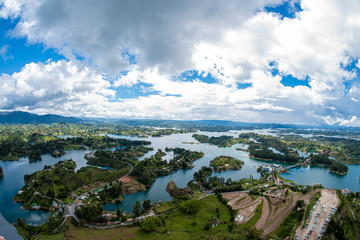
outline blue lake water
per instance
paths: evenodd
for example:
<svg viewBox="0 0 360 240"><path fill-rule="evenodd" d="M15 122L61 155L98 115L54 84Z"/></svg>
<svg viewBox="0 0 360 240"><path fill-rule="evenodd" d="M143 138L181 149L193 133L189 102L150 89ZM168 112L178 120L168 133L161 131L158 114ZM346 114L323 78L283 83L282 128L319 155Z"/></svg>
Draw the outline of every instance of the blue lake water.
<svg viewBox="0 0 360 240"><path fill-rule="evenodd" d="M128 212L132 212L132 208L136 201L142 202L144 200L148 199L154 202L171 200L171 198L165 190L166 186L170 181L174 180L178 187L185 187L188 182L193 178L193 174L203 166L208 166L210 161L217 156L224 155L235 157L245 162L241 170L231 170L224 172L212 174L227 179L238 180L242 178L251 176L255 178L261 177L256 171L259 165L270 163L249 158L246 152L236 150L236 148L241 148L243 144L237 144L229 148L219 148L213 145L205 144L199 144L196 140L191 137L192 133L185 134L174 134L169 136L142 138L123 136L109 135L110 137L125 138L132 140L146 140L151 142L150 146L155 148L139 160L149 157L157 152L158 148L163 150L167 147L180 147L196 151L201 151L205 153L204 157L194 162L195 167L187 170L179 170L170 175L158 177L147 191L124 196L124 201L114 204L107 204L103 207L107 210L114 210L119 207ZM74 150L67 151L65 155L59 158L54 158L49 155L42 155L43 160L29 163L27 158L23 158L19 161L13 162L0 162L0 166L4 168L4 177L0 179L0 211L9 222L15 222L19 217L24 218L27 223L36 224L41 224L47 220L49 213L40 211L21 210L21 203L14 203L13 197L24 185L23 176L42 169L46 165L51 165L57 163L58 161L71 158L77 162L77 169L86 166L86 161L83 156L90 151L85 150ZM283 177L304 185L312 185L316 183L320 183L326 187L331 188L347 188L355 192L360 192L360 182L358 178L360 174L360 165L348 165L349 169L349 173L345 176L330 173L326 168L312 167L291 169L290 173L282 174ZM216 136L227 135L236 137L239 133L251 131L232 131L228 132L199 132L199 134L204 134L210 136ZM255 130L262 134L267 134L267 130ZM169 160L174 156L170 153L164 158Z"/></svg>
<svg viewBox="0 0 360 240"><path fill-rule="evenodd" d="M90 152L83 150L73 150L67 151L65 155L59 158L55 158L48 154L42 156L42 160L29 163L28 158L22 158L18 161L9 162L0 162L0 166L3 168L4 176L0 180L0 211L7 220L11 223L16 222L18 218L23 218L28 223L36 225L42 224L42 223L47 221L49 213L44 211L34 211L21 209L22 204L14 202L13 198L17 193L25 184L23 178L24 174L29 174L42 169L46 165L52 165L61 160L70 159L71 158L77 162L77 170L86 165L86 161L84 158L84 154Z"/></svg>

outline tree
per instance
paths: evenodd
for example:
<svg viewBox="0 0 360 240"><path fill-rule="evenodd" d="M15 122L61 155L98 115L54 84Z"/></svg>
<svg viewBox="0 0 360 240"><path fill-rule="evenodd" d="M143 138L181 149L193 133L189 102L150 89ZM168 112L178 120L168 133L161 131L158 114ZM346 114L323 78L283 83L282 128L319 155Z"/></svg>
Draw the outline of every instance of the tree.
<svg viewBox="0 0 360 240"><path fill-rule="evenodd" d="M144 200L143 203L143 207L144 211L146 211L150 210L152 206L152 202L149 200Z"/></svg>
<svg viewBox="0 0 360 240"><path fill-rule="evenodd" d="M121 208L117 208L117 216L120 217L122 216L122 209Z"/></svg>
<svg viewBox="0 0 360 240"><path fill-rule="evenodd" d="M137 202L136 200L136 202L133 208L133 212L135 216L139 216L140 215L140 211L141 205L138 200Z"/></svg>
<svg viewBox="0 0 360 240"><path fill-rule="evenodd" d="M200 208L200 201L196 199L191 200L185 201L179 204L179 209L183 212L187 214L194 214L198 212Z"/></svg>
<svg viewBox="0 0 360 240"><path fill-rule="evenodd" d="M143 222L141 225L142 228L147 231L150 232L154 230L155 230L156 227L160 226L162 222L160 218L158 217L147 217Z"/></svg>
<svg viewBox="0 0 360 240"><path fill-rule="evenodd" d="M54 192L53 188L50 187L49 190L48 190L46 195L51 198L53 198L55 196L55 192Z"/></svg>

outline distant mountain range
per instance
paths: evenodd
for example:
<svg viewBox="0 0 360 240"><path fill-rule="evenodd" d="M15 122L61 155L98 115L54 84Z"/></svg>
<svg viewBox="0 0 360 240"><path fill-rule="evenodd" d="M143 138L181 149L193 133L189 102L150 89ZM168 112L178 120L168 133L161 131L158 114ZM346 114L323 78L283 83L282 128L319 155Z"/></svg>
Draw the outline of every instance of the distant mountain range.
<svg viewBox="0 0 360 240"><path fill-rule="evenodd" d="M356 127L350 127L322 125L313 126L307 125L280 124L272 123L249 123L232 121L214 120L172 120L150 119L134 119L112 118L84 118L66 117L58 115L49 114L43 115L33 114L28 112L18 111L10 111L6 112L0 112L0 124L47 124L64 122L65 123L88 123L109 124L113 124L127 126L147 126L154 127L198 129L204 131L222 131L246 129L250 130L257 129L262 129L266 128L273 129L330 129L335 130L348 129L360 131L360 128Z"/></svg>
<svg viewBox="0 0 360 240"><path fill-rule="evenodd" d="M78 118L72 117L62 117L64 116L50 114L42 115L33 114L28 112L17 111L14 111L10 112L0 112L0 124L36 124L34 123L43 124L43 123L47 124L63 122L68 123L77 123L84 122L84 120Z"/></svg>

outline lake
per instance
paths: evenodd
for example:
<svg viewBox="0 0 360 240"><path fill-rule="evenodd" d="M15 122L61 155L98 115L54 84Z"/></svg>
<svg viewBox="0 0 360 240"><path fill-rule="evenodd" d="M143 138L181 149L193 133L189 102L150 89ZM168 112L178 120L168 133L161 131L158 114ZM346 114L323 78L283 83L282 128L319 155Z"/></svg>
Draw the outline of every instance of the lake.
<svg viewBox="0 0 360 240"><path fill-rule="evenodd" d="M188 182L193 178L193 174L203 166L208 166L211 160L217 156L224 155L235 157L245 162L241 170L231 170L224 172L212 174L219 177L230 178L237 180L246 177L260 178L260 174L256 172L257 166L270 163L249 158L246 152L236 150L236 148L243 148L242 144L237 144L229 148L218 148L217 146L206 144L199 144L196 140L192 138L192 133L185 134L176 134L160 137L139 138L135 137L112 135L107 135L116 138L126 138L132 140L146 140L151 142L151 145L154 149L138 160L141 160L156 153L159 148L163 150L167 147L179 147L197 151L201 151L205 153L204 157L194 162L195 167L187 170L179 170L172 174L159 177L153 182L150 188L146 191L124 196L124 200L121 203L107 204L103 207L107 210L116 210L119 206L123 211L131 212L136 201L142 202L144 200L148 199L154 202L171 200L171 198L165 190L166 186L170 181L174 180L178 187L185 187ZM0 179L0 211L7 220L11 223L15 222L19 217L24 218L27 223L34 224L40 224L47 220L49 213L42 211L21 210L21 203L14 203L13 197L24 185L23 176L42 169L46 165L51 165L57 163L58 161L71 158L78 163L77 169L86 166L86 161L83 156L90 151L84 150L67 151L65 155L59 158L54 158L49 155L42 155L43 160L29 163L26 157L14 162L0 162L0 166L4 168L4 177ZM320 183L328 188L347 188L355 192L360 191L360 182L358 178L360 174L360 165L348 165L349 169L349 173L344 176L331 173L325 168L316 167L300 168L291 169L290 173L282 174L283 177L304 185L312 185L316 183ZM232 131L228 132L198 132L198 134L202 134L210 136L217 136L226 135L235 137L240 133L250 131ZM257 132L263 134L268 134L267 130L256 130L252 132ZM172 157L171 153L164 157L169 161Z"/></svg>

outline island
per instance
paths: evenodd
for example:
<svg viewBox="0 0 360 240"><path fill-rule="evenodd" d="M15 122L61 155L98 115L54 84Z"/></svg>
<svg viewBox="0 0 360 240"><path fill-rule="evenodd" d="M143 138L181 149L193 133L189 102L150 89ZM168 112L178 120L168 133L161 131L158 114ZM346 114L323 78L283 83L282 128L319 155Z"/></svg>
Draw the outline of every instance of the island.
<svg viewBox="0 0 360 240"><path fill-rule="evenodd" d="M199 143L195 145L180 145L182 140L179 136L179 145L158 149L153 137L151 147L149 141L132 141L111 135L120 133L134 136L149 137L181 133L179 129L162 129L101 123L97 124L69 124L0 126L0 156L4 161L25 156L34 161L44 154L59 157L71 149L85 149L88 166L80 168L77 172L76 162L70 159L60 161L52 165L46 165L40 170L24 176L25 184L18 189L14 198L25 209L50 211L49 221L39 226L29 225L20 218L16 224L17 229L24 239L90 239L95 236L99 239L284 239L304 239L308 236L326 239L359 239L360 200L359 193L353 193L346 189L337 190L324 188L320 183L312 186L301 185L283 178L281 172L287 171L288 164L292 167L315 165L328 168L332 172L338 174L347 174L348 168L345 162L357 162L358 155L356 142L327 137L314 136L307 138L280 130L273 136L259 134L260 131L237 134L225 133L232 136L211 137L198 134L193 135ZM221 177L227 175L214 173L243 167L244 161L224 155L211 160L200 151L204 147L201 143L211 144L225 149L231 147L231 153L238 143L245 144L249 155L265 162L256 161L261 177L255 178L250 175L237 180ZM124 195L149 190L156 178L161 177L170 183L155 191L167 191L173 199L166 202L144 199L131 201L131 195L125 204L130 204L131 211L127 205L126 210L107 208L104 204L124 201ZM177 186L170 176L164 176L175 172L181 169L190 169L179 171L177 176L184 174L189 182L183 182ZM272 162L288 163L283 166ZM146 193L133 196L150 196ZM191 143L186 134L186 143ZM271 134L277 130L270 129ZM190 129L182 132L194 131Z"/></svg>
<svg viewBox="0 0 360 240"><path fill-rule="evenodd" d="M327 154L323 154L321 155L312 155L310 159L311 163L314 165L318 165L326 167L328 167L329 171L342 175L343 175L347 174L348 170L348 167L342 163L332 159L331 160Z"/></svg>
<svg viewBox="0 0 360 240"><path fill-rule="evenodd" d="M231 169L236 170L240 170L242 165L244 164L244 162L238 159L228 156L219 156L210 161L210 166L213 167L215 172L219 172L229 170Z"/></svg>
<svg viewBox="0 0 360 240"><path fill-rule="evenodd" d="M222 147L229 147L235 144L240 143L248 145L247 151L250 158L265 161L273 161L283 163L293 164L293 166L302 166L315 165L329 168L330 173L331 172L342 175L348 174L348 167L343 163L360 163L360 152L359 145L357 140L350 139L322 137L314 137L309 139L296 135L283 135L279 136L264 135L251 132L249 133L240 133L237 138L230 136L209 137L205 135L194 134L191 136L201 143L208 143ZM306 157L300 156L298 151L304 151L304 153L310 153L312 155ZM342 147L334 147L337 143ZM242 148L236 148L237 150L244 151Z"/></svg>

